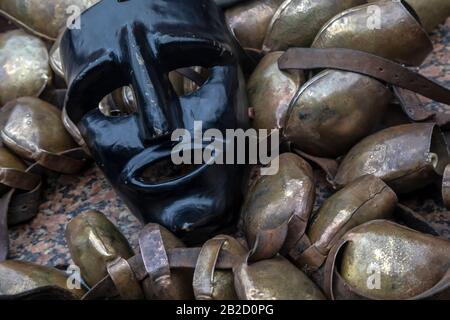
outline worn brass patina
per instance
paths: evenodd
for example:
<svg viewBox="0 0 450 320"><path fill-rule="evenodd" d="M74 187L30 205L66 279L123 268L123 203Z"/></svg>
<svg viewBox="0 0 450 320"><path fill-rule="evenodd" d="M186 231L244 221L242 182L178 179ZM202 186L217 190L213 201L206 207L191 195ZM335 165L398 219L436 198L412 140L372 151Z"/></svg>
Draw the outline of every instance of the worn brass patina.
<svg viewBox="0 0 450 320"><path fill-rule="evenodd" d="M376 7L369 7L375 5L372 3L349 9L336 16L323 26L313 43L311 47L318 48L345 48L363 51L381 56L385 58L409 65L420 65L432 50L432 43L427 33L409 10L405 7L403 3L398 1L381 1L376 3Z"/></svg>
<svg viewBox="0 0 450 320"><path fill-rule="evenodd" d="M273 257L279 252L286 240L286 237L293 238L299 237L305 228L313 207L315 198L315 180L311 166L299 156L291 153L284 153L279 156L279 169L277 174L269 176L259 176L247 195L242 211L244 229L248 243L251 249L251 260L259 260Z"/></svg>
<svg viewBox="0 0 450 320"><path fill-rule="evenodd" d="M345 185L359 177L368 174L372 174L382 179L397 192L404 193L418 189L427 185L443 174L445 167L450 161L447 145L440 129L432 123L415 123L388 128L366 138L351 149L342 162L334 181L341 186Z"/></svg>
<svg viewBox="0 0 450 320"><path fill-rule="evenodd" d="M283 127L285 120L288 108L298 89L306 81L302 71L283 72L279 70L277 62L283 52L274 52L266 55L261 61L251 76L247 84L247 89L250 107L254 109L254 118L252 122L252 126L257 129L279 129Z"/></svg>
<svg viewBox="0 0 450 320"><path fill-rule="evenodd" d="M240 43L242 47L261 50L265 35L271 20L283 0L251 0L237 5L227 10L226 15L227 22L233 33Z"/></svg>
<svg viewBox="0 0 450 320"><path fill-rule="evenodd" d="M309 0L285 0L279 7L272 19L266 34L263 46L264 51L286 50L290 47L309 47L322 26L330 19L339 13L352 7L364 4L366 0L323 0L319 1Z"/></svg>
<svg viewBox="0 0 450 320"><path fill-rule="evenodd" d="M69 289L67 285L68 276L63 272L53 268L42 266L27 262L10 260L8 261L0 262L0 296L4 295L11 296L19 295L29 291L45 287L55 286L67 290L76 298L81 298L85 292L83 289Z"/></svg>
<svg viewBox="0 0 450 320"><path fill-rule="evenodd" d="M81 12L98 2L100 0L48 0L44 1L38 0L2 0L0 3L0 14L11 20L18 25L39 36L49 40L55 40L62 29L68 25L68 21L72 21L76 14Z"/></svg>
<svg viewBox="0 0 450 320"><path fill-rule="evenodd" d="M329 257L337 262L333 270L333 298L338 299L358 298L381 299L401 299L450 298L450 289L448 285L448 277L450 257L450 241L424 234L386 220L377 220L358 227L346 234L337 248L336 257ZM341 290L345 287L349 290Z"/></svg>
<svg viewBox="0 0 450 320"><path fill-rule="evenodd" d="M237 240L229 236L223 235L219 235L208 241L204 244L200 253L194 273L193 286L195 296L197 300L237 300L237 297L234 285L234 276L232 270L220 270L216 268L217 260L220 254L225 251L238 259L244 259L247 251Z"/></svg>
<svg viewBox="0 0 450 320"><path fill-rule="evenodd" d="M439 24L444 23L446 19L450 16L450 1L446 0L405 0L415 11L419 17L425 29L430 32L436 28Z"/></svg>
<svg viewBox="0 0 450 320"><path fill-rule="evenodd" d="M235 284L238 295L241 300L324 300L325 298L321 291L315 285L302 271L298 269L287 260L280 255L272 259L264 260L252 264L248 264L244 262L235 269Z"/></svg>
<svg viewBox="0 0 450 320"><path fill-rule="evenodd" d="M12 169L17 170L23 172L25 172L26 168L26 166L24 162L19 158L12 153L7 149L3 147L0 147L0 171L2 171L2 169ZM9 190L10 186L2 183L0 185L0 195L2 195L7 191Z"/></svg>
<svg viewBox="0 0 450 320"><path fill-rule="evenodd" d="M447 0L405 0L406 3L409 4L418 16L421 22L425 29L429 32L433 31L439 24L444 23L446 19L450 16L450 2ZM380 0L370 0L367 2L377 2Z"/></svg>
<svg viewBox="0 0 450 320"><path fill-rule="evenodd" d="M300 253L295 250L291 250L291 257L301 266L307 265L308 267L317 268L321 267L333 245L348 231L357 226L372 220L389 218L397 205L398 200L396 194L381 180L372 175L368 175L359 178L326 200L308 227L307 235L310 246L304 251Z"/></svg>
<svg viewBox="0 0 450 320"><path fill-rule="evenodd" d="M287 116L284 134L285 138L301 150L312 155L323 157L336 157L342 155L356 143L369 134L380 122L392 98L391 92L384 84L370 77L359 74L334 70L326 70L314 77L302 87L291 104Z"/></svg>
<svg viewBox="0 0 450 320"><path fill-rule="evenodd" d="M57 108L50 104L37 98L29 97L23 97L10 102L3 107L0 112L0 121L3 127L1 131L1 136L6 146L23 158L41 163L52 169L70 170L72 168L59 168L60 164L50 155L56 155L77 147L74 141L64 128L61 118L61 113Z"/></svg>
<svg viewBox="0 0 450 320"><path fill-rule="evenodd" d="M9 101L22 96L38 96L45 88L51 78L51 71L49 65L49 57L45 43L41 40L20 30L13 30L0 34L0 107Z"/></svg>
<svg viewBox="0 0 450 320"><path fill-rule="evenodd" d="M67 226L65 235L72 258L76 265L80 268L82 277L90 287L94 285L107 275L107 265L119 257L126 259L130 258L134 254L126 239L121 233L102 213L95 211L87 211L74 218Z"/></svg>

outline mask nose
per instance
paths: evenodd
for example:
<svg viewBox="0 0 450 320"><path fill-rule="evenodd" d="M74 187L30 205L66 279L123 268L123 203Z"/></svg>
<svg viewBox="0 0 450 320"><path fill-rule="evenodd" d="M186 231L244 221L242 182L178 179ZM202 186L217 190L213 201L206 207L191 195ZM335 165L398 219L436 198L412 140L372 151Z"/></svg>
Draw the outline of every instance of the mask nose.
<svg viewBox="0 0 450 320"><path fill-rule="evenodd" d="M174 99L175 95L170 85L168 79L163 78L157 70L158 66L153 60L145 37L138 42L135 33L128 32L129 45L128 48L128 57L130 80L134 90L137 108L140 130L142 137L145 141L151 140L171 133L175 129L181 127L182 123L181 109L178 99Z"/></svg>

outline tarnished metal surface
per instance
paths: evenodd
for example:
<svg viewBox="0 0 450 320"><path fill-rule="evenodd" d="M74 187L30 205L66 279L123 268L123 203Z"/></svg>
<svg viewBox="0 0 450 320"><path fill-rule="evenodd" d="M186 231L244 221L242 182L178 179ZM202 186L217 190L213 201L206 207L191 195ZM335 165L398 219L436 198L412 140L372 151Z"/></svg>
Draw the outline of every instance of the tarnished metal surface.
<svg viewBox="0 0 450 320"><path fill-rule="evenodd" d="M82 277L90 287L94 285L107 275L107 265L119 257L127 259L134 255L133 251L124 236L120 232L103 214L97 211L86 211L79 215L70 222L66 229L66 239L72 258L76 265L80 268Z"/></svg>
<svg viewBox="0 0 450 320"><path fill-rule="evenodd" d="M319 1L313 0L285 0L279 7L272 19L267 31L264 41L263 50L268 51L285 50L290 47L309 47L312 43L315 37L321 28L326 22L337 14L352 7L366 3L366 0L323 0Z"/></svg>
<svg viewBox="0 0 450 320"><path fill-rule="evenodd" d="M373 299L405 299L412 298L432 288L443 278L449 267L450 257L450 241L421 233L387 221L378 220L360 227L348 233L344 238L347 242L340 252L340 273L343 279L351 286L366 296ZM448 297L450 293L448 288L446 292Z"/></svg>
<svg viewBox="0 0 450 320"><path fill-rule="evenodd" d="M440 24L444 23L446 19L450 16L450 1L446 0L405 0L415 11L419 17L425 29L430 32L436 28Z"/></svg>
<svg viewBox="0 0 450 320"><path fill-rule="evenodd" d="M283 127L289 106L296 93L300 87L306 81L302 71L283 72L278 69L278 59L284 52L274 52L266 55L261 61L251 76L247 84L247 89L250 107L254 109L254 117L252 123L253 128L260 129L279 129Z"/></svg>
<svg viewBox="0 0 450 320"><path fill-rule="evenodd" d="M312 155L324 157L336 157L342 155L356 143L369 134L380 122L392 98L392 94L386 86L373 78L355 73L333 70L327 70L314 77L303 86L291 104L287 115L284 136L298 148L303 151Z"/></svg>
<svg viewBox="0 0 450 320"><path fill-rule="evenodd" d="M317 48L346 48L359 50L374 54L402 63L409 65L420 65L432 50L432 44L426 32L415 18L401 2L396 1L377 2L377 7L370 9L373 4L368 4L349 9L336 16L324 25L313 42L312 47Z"/></svg>
<svg viewBox="0 0 450 320"><path fill-rule="evenodd" d="M238 295L241 300L324 300L325 298L322 293L316 286L302 271L298 269L283 257L279 256L272 259L264 260L249 265L245 262L236 268L235 273L235 284Z"/></svg>
<svg viewBox="0 0 450 320"><path fill-rule="evenodd" d="M231 30L240 43L242 47L261 50L266 32L271 20L279 6L284 0L252 0L237 5L227 10L226 15L227 22Z"/></svg>
<svg viewBox="0 0 450 320"><path fill-rule="evenodd" d="M0 14L11 20L15 23L25 28L29 31L41 37L51 40L55 40L61 30L67 26L69 21L73 20L74 16L77 12L81 13L83 11L98 2L99 0L14 0L2 0L0 3Z"/></svg>
<svg viewBox="0 0 450 320"><path fill-rule="evenodd" d="M0 34L0 107L9 101L22 96L38 96L44 89L51 78L51 71L49 65L49 56L44 42L39 39L20 30L13 30Z"/></svg>
<svg viewBox="0 0 450 320"><path fill-rule="evenodd" d="M370 175L359 178L326 200L308 227L307 234L312 245L300 255L299 260L300 264L318 268L322 265L333 245L349 230L357 226L372 220L379 219L386 219L390 218L395 208L398 201L396 194L381 180L373 176Z"/></svg>
<svg viewBox="0 0 450 320"><path fill-rule="evenodd" d="M268 176L260 176L248 193L242 211L244 230L251 252L251 260L258 260L274 257L283 246L288 236L293 238L301 236L301 230L290 230L292 234L288 234L291 220L299 219L304 224L303 233L313 207L315 198L315 184L314 175L311 166L299 156L291 153L284 153L279 156L279 170L276 175Z"/></svg>
<svg viewBox="0 0 450 320"><path fill-rule="evenodd" d="M24 97L10 102L0 110L0 122L3 126L1 134L4 143L17 154L24 158L33 160L43 151L56 154L62 152L78 147L64 128L61 119L61 112L55 107L37 98L28 97Z"/></svg>
<svg viewBox="0 0 450 320"><path fill-rule="evenodd" d="M439 128L430 122L404 125L388 128L366 138L351 149L342 162L334 181L341 186L345 185L359 177L368 174L372 174L382 179L397 192L404 193L418 189L427 185L443 174L445 166L450 162L446 142Z"/></svg>
<svg viewBox="0 0 450 320"><path fill-rule="evenodd" d="M27 168L24 162L19 158L12 153L7 149L3 147L0 147L0 172L4 169L14 169L23 172L25 172L26 168ZM7 186L8 185L2 184L4 183L0 184L0 195L2 195L11 188Z"/></svg>
<svg viewBox="0 0 450 320"><path fill-rule="evenodd" d="M216 266L220 254L226 252L238 259L244 259L247 251L237 240L229 236L223 235L219 235L208 241L204 244L198 258L194 274L193 285L195 296L197 300L236 300L237 297L234 285L234 276L232 270L219 270Z"/></svg>
<svg viewBox="0 0 450 320"><path fill-rule="evenodd" d="M433 31L438 25L444 23L446 19L450 16L450 2L447 0L405 0L406 3L409 4L418 16L421 22L425 29L429 32ZM368 2L376 4L379 0L369 0ZM389 1L391 0L384 0Z"/></svg>
<svg viewBox="0 0 450 320"><path fill-rule="evenodd" d="M55 286L68 290L76 297L81 298L84 293L85 293L83 289L69 289L67 285L68 281L67 275L63 272L56 269L42 266L26 262L10 260L8 261L0 262L0 295L16 295L42 287Z"/></svg>

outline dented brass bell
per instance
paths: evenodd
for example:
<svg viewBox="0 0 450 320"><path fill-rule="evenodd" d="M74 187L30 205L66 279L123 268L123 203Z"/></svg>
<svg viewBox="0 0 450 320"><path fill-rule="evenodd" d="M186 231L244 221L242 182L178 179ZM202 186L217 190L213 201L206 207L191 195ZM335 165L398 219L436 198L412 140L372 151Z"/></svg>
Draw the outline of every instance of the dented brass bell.
<svg viewBox="0 0 450 320"><path fill-rule="evenodd" d="M130 258L134 253L126 239L122 234L102 213L95 211L88 211L82 213L73 219L67 226L65 235L72 259L81 271L81 275L88 285L93 286L107 275L107 265L119 257L126 259Z"/></svg>
<svg viewBox="0 0 450 320"><path fill-rule="evenodd" d="M257 129L279 129L283 127L289 106L299 87L306 81L302 71L293 71L285 72L278 69L278 60L284 52L274 52L266 55L260 62L247 83L247 89L250 107L254 109L254 118L252 122L252 126Z"/></svg>
<svg viewBox="0 0 450 320"><path fill-rule="evenodd" d="M397 204L398 200L396 194L381 180L372 175L368 175L359 178L327 199L322 206L311 222L306 233L307 237L303 242L298 243L296 248L290 251L290 256L298 265L303 267L318 268L324 263L333 245L348 231L357 226L372 220L390 218Z"/></svg>
<svg viewBox="0 0 450 320"><path fill-rule="evenodd" d="M0 14L9 19L18 25L37 35L46 39L54 41L57 37L59 32L66 27L72 22L85 10L100 0L48 0L44 1L36 0L2 0L0 3Z"/></svg>
<svg viewBox="0 0 450 320"><path fill-rule="evenodd" d="M437 177L442 176L446 165L450 163L450 159L446 142L442 133L436 125L431 123L414 123L388 128L366 138L352 148L340 165L335 180L336 185L343 186L366 174L372 174L382 179L397 192L404 193L419 189L434 181Z"/></svg>
<svg viewBox="0 0 450 320"><path fill-rule="evenodd" d="M302 271L298 269L287 260L280 255L272 259L264 260L251 264L244 262L235 268L235 284L238 296L240 300L324 300L325 298L320 290Z"/></svg>
<svg viewBox="0 0 450 320"><path fill-rule="evenodd" d="M330 19L339 13L352 7L364 4L366 0L323 0L319 1L301 0L285 0L279 7L272 19L267 31L264 41L263 50L267 52L281 50L285 50L291 47L309 47L322 26Z"/></svg>
<svg viewBox="0 0 450 320"><path fill-rule="evenodd" d="M333 18L324 25L316 37L312 45L313 48L345 48L358 50L370 53L408 65L420 65L432 50L432 43L426 32L403 1L390 0L366 4L346 10Z"/></svg>
<svg viewBox="0 0 450 320"><path fill-rule="evenodd" d="M251 0L239 4L227 10L225 14L228 25L242 47L261 50L266 32L272 18L283 0Z"/></svg>
<svg viewBox="0 0 450 320"><path fill-rule="evenodd" d="M440 299L450 299L450 290L449 281L450 241L421 233L386 220L377 220L362 225L352 230L343 237L341 241L333 250L333 255L330 254L328 263L330 280L327 289L329 294L335 299L380 299L384 300L423 299L429 298Z"/></svg>
<svg viewBox="0 0 450 320"><path fill-rule="evenodd" d="M64 154L77 147L76 144L64 127L61 118L61 113L57 108L50 104L37 98L29 97L24 97L9 102L0 111L0 122L2 125L1 136L5 145L15 153L25 159L36 162L49 169L63 173L77 173L84 165L83 161L74 159Z"/></svg>
<svg viewBox="0 0 450 320"><path fill-rule="evenodd" d="M247 195L242 211L244 231L251 250L250 260L254 261L275 257L287 240L295 242L301 236L305 229L315 201L315 180L311 166L299 156L291 153L283 153L275 161L279 161L279 169L277 174L269 176L259 176Z"/></svg>
<svg viewBox="0 0 450 320"><path fill-rule="evenodd" d="M39 96L51 80L51 71L49 65L49 57L45 43L41 40L20 30L13 30L0 34L0 107L9 101L22 96Z"/></svg>
<svg viewBox="0 0 450 320"><path fill-rule="evenodd" d="M216 266L219 255L226 252L237 259L244 259L247 251L237 240L229 236L223 235L219 235L208 241L204 244L199 255L194 273L193 284L194 293L197 300L236 300L237 296L234 285L234 276L232 270L219 270Z"/></svg>
<svg viewBox="0 0 450 320"><path fill-rule="evenodd" d="M42 266L27 262L8 260L9 261L0 262L0 298L3 296L20 296L30 291L42 289L46 287L55 287L66 290L75 298L81 298L85 292L82 288L77 289L73 289L67 284L71 284L68 280L68 276L63 272L53 268Z"/></svg>
<svg viewBox="0 0 450 320"><path fill-rule="evenodd" d="M356 143L369 134L380 122L392 98L392 94L386 85L370 77L355 73L332 70L325 70L308 81L296 95L289 108L286 119L284 135L286 139L294 144L299 149L314 156L334 158L343 154Z"/></svg>

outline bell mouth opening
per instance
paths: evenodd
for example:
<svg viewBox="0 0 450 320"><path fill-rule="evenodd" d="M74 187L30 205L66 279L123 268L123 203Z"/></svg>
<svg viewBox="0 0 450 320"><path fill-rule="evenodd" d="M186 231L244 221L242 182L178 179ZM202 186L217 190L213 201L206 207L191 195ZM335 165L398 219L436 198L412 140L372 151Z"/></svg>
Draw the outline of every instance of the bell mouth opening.
<svg viewBox="0 0 450 320"><path fill-rule="evenodd" d="M446 166L450 161L450 157L447 144L444 136L440 129L436 125L432 132L431 138L430 151L429 149L428 159L431 164L438 175L442 176Z"/></svg>

